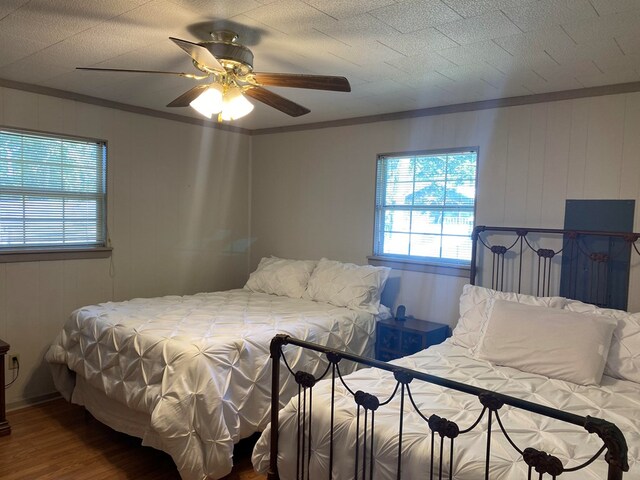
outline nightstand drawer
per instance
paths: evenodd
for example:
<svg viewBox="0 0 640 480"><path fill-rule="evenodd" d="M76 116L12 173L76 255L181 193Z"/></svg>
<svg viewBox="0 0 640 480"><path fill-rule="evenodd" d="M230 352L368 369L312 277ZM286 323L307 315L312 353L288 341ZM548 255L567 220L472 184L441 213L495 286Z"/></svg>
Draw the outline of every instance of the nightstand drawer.
<svg viewBox="0 0 640 480"><path fill-rule="evenodd" d="M377 329L377 338L379 338L378 344L381 349L390 350L396 351L400 349L400 337L401 331L397 329L390 326L383 325L379 325Z"/></svg>
<svg viewBox="0 0 640 480"><path fill-rule="evenodd" d="M425 348L426 348L426 339L424 334L414 332L404 331L401 334L401 346L400 351L407 355L415 353Z"/></svg>
<svg viewBox="0 0 640 480"><path fill-rule="evenodd" d="M376 330L376 359L383 361L387 361L413 354L430 346L440 343L446 339L449 334L449 326L444 324L420 320L412 318L409 318L403 321L398 321L394 319L381 320L377 323Z"/></svg>
<svg viewBox="0 0 640 480"><path fill-rule="evenodd" d="M395 351L392 351L380 349L377 354L376 357L377 360L388 362L397 358L399 358L396 353Z"/></svg>

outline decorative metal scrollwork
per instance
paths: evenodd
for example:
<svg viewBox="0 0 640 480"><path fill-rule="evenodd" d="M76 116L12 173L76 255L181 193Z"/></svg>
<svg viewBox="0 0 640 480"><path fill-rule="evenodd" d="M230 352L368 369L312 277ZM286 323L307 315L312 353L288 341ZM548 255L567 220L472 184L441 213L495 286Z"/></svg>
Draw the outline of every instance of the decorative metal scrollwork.
<svg viewBox="0 0 640 480"><path fill-rule="evenodd" d="M294 376L296 383L300 385L305 388L310 388L314 386L316 382L316 378L311 374L307 372L301 371L297 371Z"/></svg>
<svg viewBox="0 0 640 480"><path fill-rule="evenodd" d="M452 438L451 439L455 438L459 435L460 431L458 425L454 422L450 421L435 414L432 414L429 418L428 422L429 428L433 431L437 433L442 437Z"/></svg>
<svg viewBox="0 0 640 480"><path fill-rule="evenodd" d="M602 419L586 416L584 427L589 433L596 433L603 441L607 448L607 452L605 456L606 461L611 465L615 465L625 472L629 470L628 459L628 447L624 436L617 426L609 422Z"/></svg>
<svg viewBox="0 0 640 480"><path fill-rule="evenodd" d="M342 357L336 353L332 352L330 352L326 354L326 356L328 360L331 364L337 364L341 361Z"/></svg>
<svg viewBox="0 0 640 480"><path fill-rule="evenodd" d="M397 370L395 371L394 372L394 377L398 382L402 384L407 385L412 381L414 377L403 371Z"/></svg>
<svg viewBox="0 0 640 480"><path fill-rule="evenodd" d="M554 476L554 477L560 475L564 470L562 462L556 457L545 452L534 449L529 447L524 450L523 454L523 458L526 464L531 467L537 472L541 474L548 474Z"/></svg>
<svg viewBox="0 0 640 480"><path fill-rule="evenodd" d="M375 411L379 408L380 404L379 399L375 396L365 392L359 390L355 393L354 398L356 403L366 409L371 411Z"/></svg>
<svg viewBox="0 0 640 480"><path fill-rule="evenodd" d="M505 404L502 400L495 395L487 392L488 393L482 393L478 395L479 400L482 405L490 410L495 411L499 410Z"/></svg>
<svg viewBox="0 0 640 480"><path fill-rule="evenodd" d="M554 250L548 249L539 248L536 253L539 257L544 258L548 258L550 259L554 257L556 253Z"/></svg>

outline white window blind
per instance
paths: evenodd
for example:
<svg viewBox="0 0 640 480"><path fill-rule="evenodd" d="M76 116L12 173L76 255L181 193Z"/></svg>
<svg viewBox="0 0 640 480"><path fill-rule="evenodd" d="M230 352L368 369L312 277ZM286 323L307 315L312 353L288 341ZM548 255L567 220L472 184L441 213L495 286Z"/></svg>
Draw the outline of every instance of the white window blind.
<svg viewBox="0 0 640 480"><path fill-rule="evenodd" d="M106 142L75 139L29 132L0 129L0 250L26 249L48 247L56 248L73 247L100 247L105 245L106 231L105 223L106 197Z"/></svg>
<svg viewBox="0 0 640 480"><path fill-rule="evenodd" d="M415 259L440 263L451 263L468 264L471 257L471 234L474 226L477 149L462 149L455 151L428 152L421 154L382 155L378 157L377 172L375 218L374 255L380 256Z"/></svg>

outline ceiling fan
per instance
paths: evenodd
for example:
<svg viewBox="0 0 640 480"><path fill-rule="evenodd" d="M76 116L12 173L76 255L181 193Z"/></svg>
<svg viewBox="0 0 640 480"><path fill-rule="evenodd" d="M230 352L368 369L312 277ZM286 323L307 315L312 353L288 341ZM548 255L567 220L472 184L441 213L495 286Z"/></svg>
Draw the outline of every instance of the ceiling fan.
<svg viewBox="0 0 640 480"><path fill-rule="evenodd" d="M173 42L191 57L195 67L203 73L198 75L180 72L84 67L76 67L82 70L163 74L176 75L196 80L210 79L208 83L197 85L170 102L166 107L182 107L191 106L206 117L211 118L216 114L219 121L234 120L252 112L253 104L246 99L245 95L265 104L293 117L297 117L309 113L309 109L268 90L263 86L289 87L333 91L350 92L351 88L347 78L338 76L253 72L253 54L249 48L236 42L239 35L229 30L211 32L212 40L197 43L170 37Z"/></svg>

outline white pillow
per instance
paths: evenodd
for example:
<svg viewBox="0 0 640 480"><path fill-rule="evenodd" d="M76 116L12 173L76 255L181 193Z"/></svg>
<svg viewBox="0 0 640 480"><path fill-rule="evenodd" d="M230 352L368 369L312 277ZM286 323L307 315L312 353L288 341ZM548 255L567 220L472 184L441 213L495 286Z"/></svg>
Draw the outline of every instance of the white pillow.
<svg viewBox="0 0 640 480"><path fill-rule="evenodd" d="M309 260L292 260L273 257L268 258L264 256L261 260L256 270L250 276L244 288L252 291L294 298L301 298L306 288L312 272L318 262Z"/></svg>
<svg viewBox="0 0 640 480"><path fill-rule="evenodd" d="M600 316L574 313L568 310L527 305L501 300L493 300L489 318L484 335L478 347L476 354L477 358L490 361L495 364L514 368L527 372L584 385L596 385L600 383L610 346L613 332L616 327L615 320Z"/></svg>
<svg viewBox="0 0 640 480"><path fill-rule="evenodd" d="M567 304L566 309L573 312L604 316L617 320L618 324L613 334L613 339L605 367L604 374L612 377L630 381L640 383L640 313L631 313L620 310L601 308L575 300L570 300Z"/></svg>
<svg viewBox="0 0 640 480"><path fill-rule="evenodd" d="M476 347L480 340L488 318L488 299L504 300L531 305L542 306L562 309L566 304L566 299L562 297L537 297L529 295L498 291L468 284L463 287L463 292L460 298L460 317L456 326L452 333L451 342L456 345L472 349Z"/></svg>
<svg viewBox="0 0 640 480"><path fill-rule="evenodd" d="M380 296L390 271L389 267L368 266L360 266L349 263L342 263L321 258L308 283L305 297L316 301L329 303L334 305L367 312L375 314L379 313Z"/></svg>

